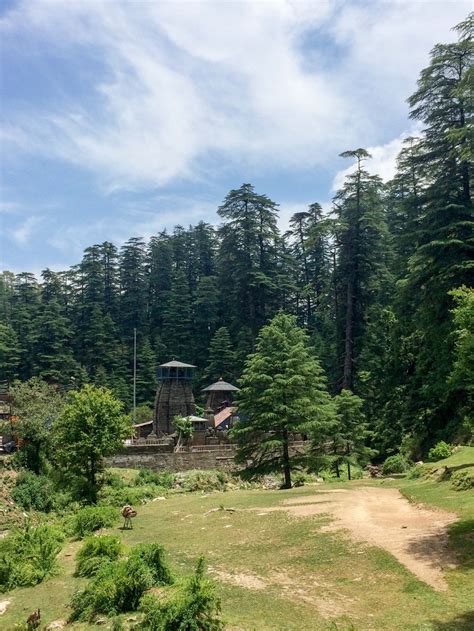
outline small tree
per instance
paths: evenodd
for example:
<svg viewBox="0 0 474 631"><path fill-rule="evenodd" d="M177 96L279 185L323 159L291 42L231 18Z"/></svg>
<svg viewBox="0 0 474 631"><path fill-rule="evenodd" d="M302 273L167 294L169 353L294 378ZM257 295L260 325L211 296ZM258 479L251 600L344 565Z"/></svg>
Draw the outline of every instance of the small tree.
<svg viewBox="0 0 474 631"><path fill-rule="evenodd" d="M55 459L67 477L71 477L82 483L82 494L92 502L96 502L98 489L100 484L99 476L104 466L104 458L114 454L122 447L124 439L132 435L133 431L129 417L123 414L123 404L115 398L110 390L86 384L80 391L71 392L69 402L54 425Z"/></svg>
<svg viewBox="0 0 474 631"><path fill-rule="evenodd" d="M271 472L282 471L284 475L284 488L291 488L291 470L301 464L306 456L290 452L290 439L295 432L316 432L326 426L332 415L331 401L326 389L326 380L318 361L309 348L307 334L296 325L296 317L279 313L267 326L263 327L258 337L256 353L248 357L241 382L241 391L238 397L238 407L242 420L236 426L232 433L238 442L237 461L247 465L246 473L250 477Z"/></svg>
<svg viewBox="0 0 474 631"><path fill-rule="evenodd" d="M52 424L61 412L64 405L64 398L57 388L36 377L24 382L15 382L10 391L12 398L12 412L15 420L10 423L5 429L21 440L24 465L35 473L39 474L44 466L46 454L50 445L50 432Z"/></svg>
<svg viewBox="0 0 474 631"><path fill-rule="evenodd" d="M173 420L176 431L178 435L178 440L174 451L178 451L182 444L187 442L192 436L193 432L193 427L192 422L190 418L176 415Z"/></svg>
<svg viewBox="0 0 474 631"><path fill-rule="evenodd" d="M369 448L366 443L371 434L363 410L363 400L348 390L343 390L334 399L336 417L332 445L337 476L339 477L339 465L344 462L347 467L348 479L351 480L351 464L366 464L375 451Z"/></svg>

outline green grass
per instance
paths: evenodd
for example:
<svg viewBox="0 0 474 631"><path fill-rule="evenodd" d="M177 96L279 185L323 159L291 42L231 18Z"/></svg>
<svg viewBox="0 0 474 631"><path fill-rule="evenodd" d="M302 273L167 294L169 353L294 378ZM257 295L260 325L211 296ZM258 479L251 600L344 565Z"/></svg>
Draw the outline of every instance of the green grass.
<svg viewBox="0 0 474 631"><path fill-rule="evenodd" d="M179 575L191 572L197 557L204 553L217 583L227 630L264 630L275 629L326 631L466 631L474 628L469 612L472 607L474 576L466 541L472 540L470 521L474 519L474 494L451 490L448 482L437 483L423 479L409 480L370 482L400 488L412 501L424 502L459 513L461 520L451 530L451 543L462 554L459 569L446 571L449 592L437 592L418 580L389 554L379 548L365 546L353 541L343 531L329 532L325 528L331 519L327 514L298 519L282 511L263 513L263 509L277 505L289 497L304 497L318 492L322 486L308 486L286 491L241 490L222 493L169 495L167 501L158 501L139 507L133 530L108 529L109 533L118 534L125 546L154 541L164 544L174 570ZM36 607L41 607L45 623L69 616L67 605L73 592L84 584L84 580L73 577L75 554L81 543L71 543L61 553L61 571L57 576L34 588L17 590L0 596L0 600L11 599L12 603L0 621L1 628L8 630L18 621L24 621ZM472 454L471 448L450 457L465 458ZM208 512L221 507L237 509L233 513L221 510ZM69 628L86 629L94 626L77 624ZM356 480L351 486L369 483Z"/></svg>

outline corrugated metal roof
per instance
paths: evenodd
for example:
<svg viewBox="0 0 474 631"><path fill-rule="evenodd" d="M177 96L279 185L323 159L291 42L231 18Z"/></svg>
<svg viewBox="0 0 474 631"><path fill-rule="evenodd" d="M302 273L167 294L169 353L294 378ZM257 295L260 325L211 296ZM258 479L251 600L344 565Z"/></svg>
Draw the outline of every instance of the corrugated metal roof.
<svg viewBox="0 0 474 631"><path fill-rule="evenodd" d="M203 389L202 391L206 392L213 391L239 391L239 388L221 379L218 380L218 381Z"/></svg>
<svg viewBox="0 0 474 631"><path fill-rule="evenodd" d="M196 368L196 366L181 362L179 361L173 360L171 361L166 363L159 366L160 367L173 367L192 368Z"/></svg>
<svg viewBox="0 0 474 631"><path fill-rule="evenodd" d="M236 409L235 407L229 406L220 411L219 413L215 415L214 420L214 425L216 428L218 427L229 418L233 414Z"/></svg>

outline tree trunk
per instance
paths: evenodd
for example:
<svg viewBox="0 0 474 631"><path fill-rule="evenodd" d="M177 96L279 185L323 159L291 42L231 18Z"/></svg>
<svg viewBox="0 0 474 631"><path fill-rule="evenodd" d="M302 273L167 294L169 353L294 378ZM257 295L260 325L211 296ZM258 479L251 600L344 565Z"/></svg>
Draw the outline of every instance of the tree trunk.
<svg viewBox="0 0 474 631"><path fill-rule="evenodd" d="M336 460L335 464L336 474L337 478L340 478L340 475L339 464Z"/></svg>
<svg viewBox="0 0 474 631"><path fill-rule="evenodd" d="M353 378L353 359L354 313L355 291L353 276L351 272L347 282L346 309L345 345L343 378L342 383L342 389L352 390Z"/></svg>
<svg viewBox="0 0 474 631"><path fill-rule="evenodd" d="M287 430L284 430L283 437L283 459L284 481L284 488L289 489L292 487L291 480L291 474L289 453L288 434Z"/></svg>
<svg viewBox="0 0 474 631"><path fill-rule="evenodd" d="M351 468L350 463L351 462L347 461L347 466L348 480L351 480Z"/></svg>

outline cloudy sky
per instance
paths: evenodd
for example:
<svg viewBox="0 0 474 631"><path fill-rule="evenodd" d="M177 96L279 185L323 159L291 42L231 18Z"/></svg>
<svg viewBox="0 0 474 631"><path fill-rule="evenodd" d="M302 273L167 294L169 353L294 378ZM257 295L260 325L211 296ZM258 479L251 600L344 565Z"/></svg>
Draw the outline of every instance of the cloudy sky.
<svg viewBox="0 0 474 631"><path fill-rule="evenodd" d="M407 115L406 98L410 95L435 43L456 39L450 28L467 16L471 2L443 0L361 2L354 0L179 1L1 0L0 5L1 69L1 135L0 242L1 268L16 271L64 268L79 261L83 247L108 239L119 244L133 235L146 237L172 225L217 220L215 210L228 191L247 181L280 204L282 225L293 212L316 200L327 205L349 164L337 155L343 151L361 146L370 149L374 156L368 168L388 179L403 137L417 129Z"/></svg>

